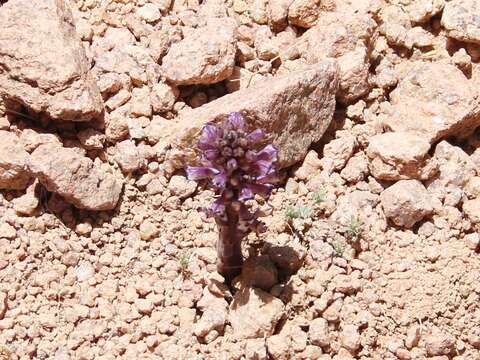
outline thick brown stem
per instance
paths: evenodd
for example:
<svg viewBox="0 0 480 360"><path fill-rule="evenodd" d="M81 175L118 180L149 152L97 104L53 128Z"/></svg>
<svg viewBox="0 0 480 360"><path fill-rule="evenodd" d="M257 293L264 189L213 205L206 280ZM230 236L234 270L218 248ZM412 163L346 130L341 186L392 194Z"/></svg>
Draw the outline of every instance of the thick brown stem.
<svg viewBox="0 0 480 360"><path fill-rule="evenodd" d="M226 282L230 282L236 276L240 274L243 261L241 247L242 235L238 228L238 217L236 213L227 208L227 217L228 219L227 224L218 223L219 227L219 238L217 244L217 271L225 278Z"/></svg>

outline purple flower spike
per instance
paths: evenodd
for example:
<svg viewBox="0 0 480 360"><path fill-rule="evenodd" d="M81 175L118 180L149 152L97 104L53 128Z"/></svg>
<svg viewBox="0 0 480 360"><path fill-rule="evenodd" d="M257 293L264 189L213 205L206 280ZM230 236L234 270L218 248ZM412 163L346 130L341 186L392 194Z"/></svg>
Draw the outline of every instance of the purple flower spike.
<svg viewBox="0 0 480 360"><path fill-rule="evenodd" d="M258 212L252 213L245 202L252 199L257 195L267 199L273 188L273 184L279 180L277 167L278 155L278 150L271 144L262 147L261 141L266 137L263 130L257 129L247 134L245 120L239 112L232 112L222 124L209 123L203 127L197 147L200 153L200 167L187 167L186 171L188 179L195 180L207 180L215 190L218 197L214 203L206 210L207 215L214 217L219 228L218 255L217 269L229 280L239 273L242 264L241 241L251 231L258 233L265 231L265 226L258 218Z"/></svg>

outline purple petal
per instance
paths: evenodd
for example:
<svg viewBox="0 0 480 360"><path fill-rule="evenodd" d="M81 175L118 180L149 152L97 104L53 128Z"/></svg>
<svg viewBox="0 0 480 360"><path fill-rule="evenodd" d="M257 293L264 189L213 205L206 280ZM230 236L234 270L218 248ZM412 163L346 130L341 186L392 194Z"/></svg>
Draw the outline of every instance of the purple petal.
<svg viewBox="0 0 480 360"><path fill-rule="evenodd" d="M208 123L203 127L198 144L199 148L205 147L208 146L213 146L222 138L223 134L223 130L216 125L211 123Z"/></svg>
<svg viewBox="0 0 480 360"><path fill-rule="evenodd" d="M232 158L227 161L226 166L227 170L231 171L235 171L233 170L237 169L238 165L237 161L233 158Z"/></svg>
<svg viewBox="0 0 480 360"><path fill-rule="evenodd" d="M208 160L216 160L219 156L219 150L215 148L214 149L210 149L206 150L203 151L203 156Z"/></svg>
<svg viewBox="0 0 480 360"><path fill-rule="evenodd" d="M270 193L273 188L273 186L269 184L247 184L242 189L239 196L239 200L241 201L245 201L253 198L255 193L265 198L267 198L270 194Z"/></svg>
<svg viewBox="0 0 480 360"><path fill-rule="evenodd" d="M278 157L278 152L277 148L273 145L269 144L270 145L267 145L261 150L257 153L257 159L259 160L263 160L272 162L277 161Z"/></svg>
<svg viewBox="0 0 480 360"><path fill-rule="evenodd" d="M246 201L254 198L254 193L251 188L247 186L247 187L242 188L242 189L240 192L238 199L240 201Z"/></svg>
<svg viewBox="0 0 480 360"><path fill-rule="evenodd" d="M271 161L261 160L256 160L251 166L253 172L258 176L262 176L266 175L270 172L273 167L272 168L272 163Z"/></svg>
<svg viewBox="0 0 480 360"><path fill-rule="evenodd" d="M220 189L226 188L225 187L227 181L227 177L226 173L222 172L219 173L213 177L212 182L213 186Z"/></svg>
<svg viewBox="0 0 480 360"><path fill-rule="evenodd" d="M234 130L243 130L245 126L245 122L242 115L238 112L234 112L230 113L227 120L233 131Z"/></svg>
<svg viewBox="0 0 480 360"><path fill-rule="evenodd" d="M186 168L187 179L191 180L195 180L194 181L211 178L220 173L217 169L216 169L208 167L190 167L190 166Z"/></svg>
<svg viewBox="0 0 480 360"><path fill-rule="evenodd" d="M224 202L222 198L220 198L216 200L206 209L205 209L208 216L215 216L222 215L224 212L225 214L225 206Z"/></svg>
<svg viewBox="0 0 480 360"><path fill-rule="evenodd" d="M264 130L260 129L256 129L247 135L247 140L252 144L258 143L260 141L265 137L265 134Z"/></svg>
<svg viewBox="0 0 480 360"><path fill-rule="evenodd" d="M281 180L280 176L276 170L272 168L271 168L267 174L260 176L256 178L256 183L259 184L268 184L275 183Z"/></svg>

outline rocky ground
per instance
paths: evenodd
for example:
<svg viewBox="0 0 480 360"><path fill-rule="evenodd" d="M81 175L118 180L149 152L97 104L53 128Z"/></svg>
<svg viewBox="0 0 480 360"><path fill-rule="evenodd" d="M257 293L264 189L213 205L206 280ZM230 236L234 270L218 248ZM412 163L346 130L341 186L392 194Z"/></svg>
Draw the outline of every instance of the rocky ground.
<svg viewBox="0 0 480 360"><path fill-rule="evenodd" d="M480 360L480 133L480 0L71 0L0 0L0 303L0 359L336 359L395 359ZM263 128L279 149L285 180L267 202L253 201L262 211L269 230L259 238L252 235L244 245L246 261L241 275L228 288L216 270L216 225L197 209L210 203L213 193L202 185L186 179L182 167L193 160L197 131L208 121L217 121L232 111L242 111L251 126Z"/></svg>

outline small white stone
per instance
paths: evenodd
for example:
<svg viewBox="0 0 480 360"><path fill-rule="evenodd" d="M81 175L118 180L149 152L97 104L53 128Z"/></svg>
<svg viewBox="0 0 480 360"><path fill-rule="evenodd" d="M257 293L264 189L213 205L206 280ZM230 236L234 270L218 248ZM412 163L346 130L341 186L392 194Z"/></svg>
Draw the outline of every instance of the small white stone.
<svg viewBox="0 0 480 360"><path fill-rule="evenodd" d="M138 9L137 12L142 19L149 23L152 23L157 21L160 19L161 15L159 8L155 5L150 3L148 3Z"/></svg>

